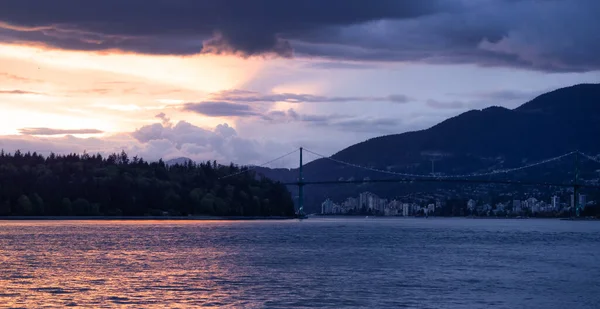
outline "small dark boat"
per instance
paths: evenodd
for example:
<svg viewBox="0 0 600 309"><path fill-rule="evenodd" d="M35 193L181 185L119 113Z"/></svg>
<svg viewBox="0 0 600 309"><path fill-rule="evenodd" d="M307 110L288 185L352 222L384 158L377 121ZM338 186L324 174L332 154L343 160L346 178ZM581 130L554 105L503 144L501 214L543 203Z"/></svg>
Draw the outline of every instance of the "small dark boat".
<svg viewBox="0 0 600 309"><path fill-rule="evenodd" d="M300 208L296 214L296 218L301 219L306 219L309 217L304 213L303 208Z"/></svg>

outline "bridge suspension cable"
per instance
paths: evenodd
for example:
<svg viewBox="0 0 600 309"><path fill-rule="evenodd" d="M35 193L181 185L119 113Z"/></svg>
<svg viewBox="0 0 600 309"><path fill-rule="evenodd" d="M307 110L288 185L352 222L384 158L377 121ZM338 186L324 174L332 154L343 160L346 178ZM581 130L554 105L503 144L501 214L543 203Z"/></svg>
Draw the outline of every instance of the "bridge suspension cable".
<svg viewBox="0 0 600 309"><path fill-rule="evenodd" d="M577 153L583 156L589 160L593 161L597 163L600 163L600 160L595 158L595 157L584 153L580 151L577 151Z"/></svg>
<svg viewBox="0 0 600 309"><path fill-rule="evenodd" d="M299 151L299 148L295 150L281 156L264 163L260 165L256 165L248 168L242 171L234 173L218 178L218 180L236 176L245 173L249 171L254 170L260 167L264 167L269 164L281 159L282 159L295 153Z"/></svg>
<svg viewBox="0 0 600 309"><path fill-rule="evenodd" d="M417 178L464 178L486 176L494 175L513 172L545 164L562 159L562 158L570 156L578 152L576 151L570 152L562 155L534 163L519 167L499 170L483 173L477 173L458 175L437 175L417 174L403 173L384 170L363 166L339 160L319 154L307 149L303 149L306 151L322 158L327 159L340 164L365 170L382 173L399 176Z"/></svg>

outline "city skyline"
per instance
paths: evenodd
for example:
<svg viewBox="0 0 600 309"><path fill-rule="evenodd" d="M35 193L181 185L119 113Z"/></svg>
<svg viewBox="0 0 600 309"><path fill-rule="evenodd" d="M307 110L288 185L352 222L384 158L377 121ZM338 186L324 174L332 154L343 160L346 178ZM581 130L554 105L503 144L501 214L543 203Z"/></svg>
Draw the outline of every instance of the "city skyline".
<svg viewBox="0 0 600 309"><path fill-rule="evenodd" d="M501 202L491 203L476 197L458 199L467 201L462 205L460 213L454 213L454 209L445 211L441 209L447 205L451 199L436 197L432 194L423 194L407 197L384 198L368 191L360 193L357 197L347 197L342 203L337 203L330 198L326 198L320 205L320 215L363 215L368 214L380 216L401 216L405 217L412 216L464 216L468 215L483 216L494 216L498 217L507 216L533 215L554 216L567 216L574 210L574 195L570 193L570 203L561 201L560 196L569 195L568 193L560 193L551 197L548 202L532 196L522 199L516 198L510 199L498 197ZM588 206L595 206L597 201L587 201L587 194L578 194L578 206L582 211ZM456 201L451 202L453 208L457 206Z"/></svg>

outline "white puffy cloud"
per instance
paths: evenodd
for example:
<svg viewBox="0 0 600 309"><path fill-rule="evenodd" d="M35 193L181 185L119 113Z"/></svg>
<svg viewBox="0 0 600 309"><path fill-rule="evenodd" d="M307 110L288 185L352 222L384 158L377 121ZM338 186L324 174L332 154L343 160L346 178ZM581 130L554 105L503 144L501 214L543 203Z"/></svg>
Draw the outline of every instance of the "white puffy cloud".
<svg viewBox="0 0 600 309"><path fill-rule="evenodd" d="M141 127L130 135L138 142L134 150L146 157L155 159L161 157L167 159L179 157L187 157L196 161L215 160L226 163L231 162L242 164L260 164L269 159L270 154L276 155L287 152L294 147L284 144L245 138L239 136L234 128L225 123L217 125L213 130L204 129L185 121L180 121L173 126L164 126L160 124L153 124Z"/></svg>
<svg viewBox="0 0 600 309"><path fill-rule="evenodd" d="M132 156L138 156L150 161L155 161L161 158L165 160L181 157L186 157L196 161L216 160L225 164L232 162L239 164L261 164L275 157L293 150L293 146L273 141L242 138L237 133L235 129L226 123L218 125L212 130L202 128L185 121L179 121L176 125L170 126L157 123L144 126L130 133L117 134L100 138L80 138L69 135L55 138L22 135L4 136L0 137L0 148L7 152L12 152L16 150L36 152L47 155L53 152L58 154L77 153L100 153L104 155L124 150Z"/></svg>

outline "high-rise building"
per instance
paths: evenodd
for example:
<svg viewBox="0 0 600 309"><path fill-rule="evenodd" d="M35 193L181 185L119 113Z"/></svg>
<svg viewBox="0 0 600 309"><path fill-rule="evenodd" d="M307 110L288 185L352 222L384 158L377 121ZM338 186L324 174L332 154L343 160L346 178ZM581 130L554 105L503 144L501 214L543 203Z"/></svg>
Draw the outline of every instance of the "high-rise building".
<svg viewBox="0 0 600 309"><path fill-rule="evenodd" d="M582 194L579 194L579 201L578 205L579 207L584 208L586 204L586 195Z"/></svg>
<svg viewBox="0 0 600 309"><path fill-rule="evenodd" d="M377 208L379 204L379 197L376 195L372 193L368 192L364 192L359 195L359 207L362 208L373 209L377 209Z"/></svg>
<svg viewBox="0 0 600 309"><path fill-rule="evenodd" d="M402 204L398 201L394 199L390 202L384 207L384 213L387 215L397 215L400 213L402 213Z"/></svg>
<svg viewBox="0 0 600 309"><path fill-rule="evenodd" d="M398 213L398 209L394 208L385 208L384 211L384 215L387 216L396 216Z"/></svg>
<svg viewBox="0 0 600 309"><path fill-rule="evenodd" d="M487 204L484 204L481 208L481 209L483 212L487 212L492 210L492 206L491 205L486 203Z"/></svg>
<svg viewBox="0 0 600 309"><path fill-rule="evenodd" d="M342 207L346 213L347 212L352 210L356 210L360 207L358 207L359 203L357 198L350 197L345 201L343 202Z"/></svg>
<svg viewBox="0 0 600 309"><path fill-rule="evenodd" d="M533 212L535 212L534 209L538 204L539 204L536 198L530 197L532 198L528 198L526 202L527 202L527 207L525 207Z"/></svg>
<svg viewBox="0 0 600 309"><path fill-rule="evenodd" d="M388 200L386 199L379 199L378 202L377 210L381 212L384 212L388 204Z"/></svg>
<svg viewBox="0 0 600 309"><path fill-rule="evenodd" d="M402 213L404 217L405 215L405 217L410 215L410 204L406 203L405 202L402 206Z"/></svg>
<svg viewBox="0 0 600 309"><path fill-rule="evenodd" d="M411 207L410 213L412 214L416 214L417 213L421 210L421 206L415 203L412 203L410 207Z"/></svg>
<svg viewBox="0 0 600 309"><path fill-rule="evenodd" d="M330 199L327 199L322 203L321 207L322 209L321 213L324 214L330 214L334 212L334 208L336 205Z"/></svg>
<svg viewBox="0 0 600 309"><path fill-rule="evenodd" d="M496 211L500 212L505 210L505 205L503 203L499 203L497 204L496 205Z"/></svg>
<svg viewBox="0 0 600 309"><path fill-rule="evenodd" d="M364 192L359 194L359 208L366 208L367 206L367 202L369 194L369 192Z"/></svg>
<svg viewBox="0 0 600 309"><path fill-rule="evenodd" d="M551 200L551 203L552 207L555 211L560 209L560 200L558 196L553 196Z"/></svg>
<svg viewBox="0 0 600 309"><path fill-rule="evenodd" d="M513 212L518 213L522 212L521 211L521 201L519 200L513 200Z"/></svg>
<svg viewBox="0 0 600 309"><path fill-rule="evenodd" d="M435 205L433 204L429 204L427 207L427 214L433 214L435 211Z"/></svg>

